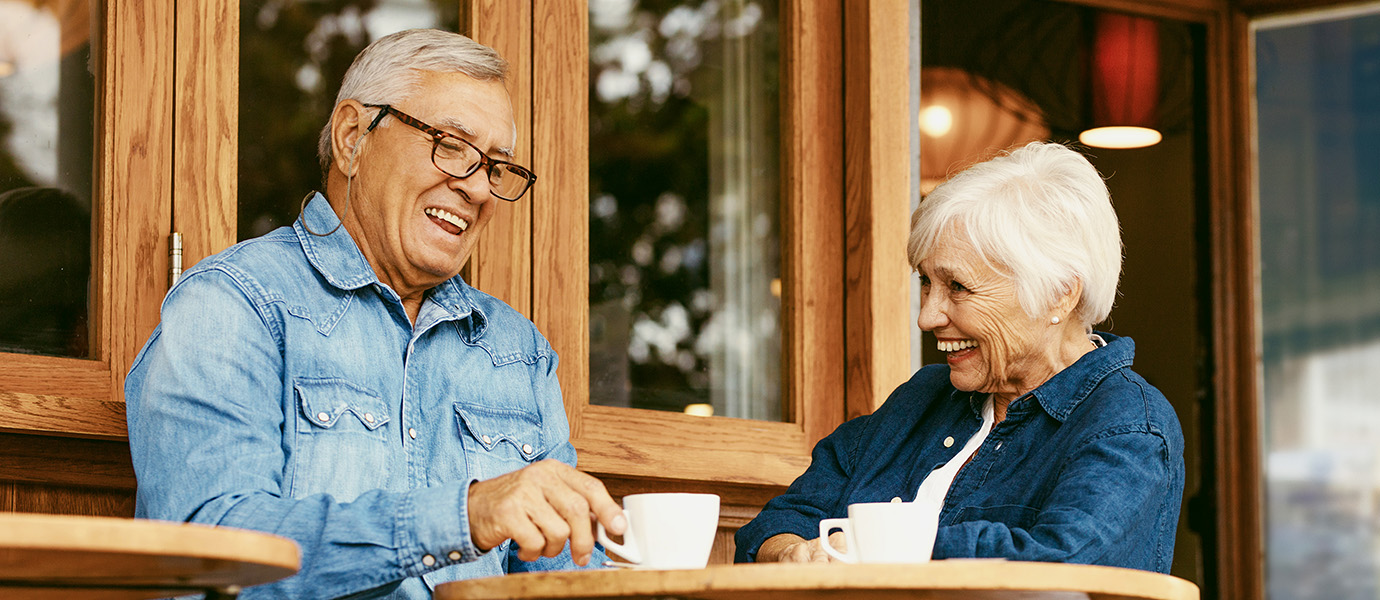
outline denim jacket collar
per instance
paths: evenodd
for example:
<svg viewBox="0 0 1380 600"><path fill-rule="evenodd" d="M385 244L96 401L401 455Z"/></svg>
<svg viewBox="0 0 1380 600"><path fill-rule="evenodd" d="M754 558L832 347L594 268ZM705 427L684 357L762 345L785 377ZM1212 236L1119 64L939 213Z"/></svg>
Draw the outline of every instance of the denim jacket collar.
<svg viewBox="0 0 1380 600"><path fill-rule="evenodd" d="M1049 415L1061 422L1085 399L1095 390L1107 376L1121 368L1130 366L1134 356L1134 341L1130 338L1124 338L1101 332L1096 332L1107 344L1084 355L1072 365L1060 372L1030 393L1034 396Z"/></svg>
<svg viewBox="0 0 1380 600"><path fill-rule="evenodd" d="M344 227L340 227L329 235L321 236L310 232L325 233L335 228L341 222L326 198L318 192L314 192L299 218L294 222L293 228L311 265L332 285L347 292L375 284L382 286L374 270ZM447 314L436 315L435 320L460 320L475 314L470 338L477 339L483 335L488 320L481 308L470 298L470 288L459 274L427 291L428 299ZM418 326L423 325L425 310L418 317Z"/></svg>

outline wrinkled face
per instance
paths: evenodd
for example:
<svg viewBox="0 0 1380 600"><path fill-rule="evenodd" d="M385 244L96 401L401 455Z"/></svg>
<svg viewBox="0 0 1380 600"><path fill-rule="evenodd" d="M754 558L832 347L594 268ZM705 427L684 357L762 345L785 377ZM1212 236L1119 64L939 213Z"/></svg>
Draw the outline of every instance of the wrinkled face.
<svg viewBox="0 0 1380 600"><path fill-rule="evenodd" d="M354 182L353 235L380 279L402 294L428 289L458 274L497 206L503 203L490 194L486 168L463 179L450 177L432 163L433 137L388 115L365 139L358 161L358 174ZM393 107L432 126L464 138L494 159L511 160L514 144L514 123L508 94L502 82L476 80L460 73L422 72L417 91Z"/></svg>
<svg viewBox="0 0 1380 600"><path fill-rule="evenodd" d="M951 369L951 382L958 390L1018 395L1043 382L1049 375L1045 367L1048 350L1057 346L1046 321L1034 319L1025 313L1018 301L1014 281L1008 276L989 267L966 240L949 232L940 237L932 253L919 266L922 300L918 326L934 333Z"/></svg>

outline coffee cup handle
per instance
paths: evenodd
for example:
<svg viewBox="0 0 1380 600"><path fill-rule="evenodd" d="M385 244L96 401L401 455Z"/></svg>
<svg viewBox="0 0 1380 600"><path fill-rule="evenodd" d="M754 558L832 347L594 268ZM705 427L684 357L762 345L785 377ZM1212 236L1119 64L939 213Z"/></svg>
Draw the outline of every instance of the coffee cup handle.
<svg viewBox="0 0 1380 600"><path fill-rule="evenodd" d="M634 525L628 513L623 511L624 518L627 526L623 535L624 544L617 544L609 538L602 522L597 522L597 540L608 549L612 550L620 556L632 563L642 563L641 554L636 544L636 538L633 534Z"/></svg>
<svg viewBox="0 0 1380 600"><path fill-rule="evenodd" d="M850 543L849 552L845 554L840 552L832 546L829 540L829 534L831 530L836 529L842 530L846 538L851 540L849 519L845 518L822 519L819 525L820 544L825 553L846 563L857 563L855 544Z"/></svg>

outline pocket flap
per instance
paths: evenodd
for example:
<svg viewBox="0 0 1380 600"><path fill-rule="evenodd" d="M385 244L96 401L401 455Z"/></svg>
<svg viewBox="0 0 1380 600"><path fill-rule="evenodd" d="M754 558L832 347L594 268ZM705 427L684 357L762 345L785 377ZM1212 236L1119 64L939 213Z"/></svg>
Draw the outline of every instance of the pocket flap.
<svg viewBox="0 0 1380 600"><path fill-rule="evenodd" d="M491 451L501 443L508 443L520 453L527 461L545 453L547 449L541 435L541 423L539 415L525 411L505 409L497 409L466 404L456 403L454 407L462 427L468 430L469 436L476 440L487 450Z"/></svg>
<svg viewBox="0 0 1380 600"><path fill-rule="evenodd" d="M324 428L330 428L336 425L344 415L349 414L368 430L374 430L389 422L389 410L380 396L369 390L342 379L296 379L294 383L303 417L314 425Z"/></svg>

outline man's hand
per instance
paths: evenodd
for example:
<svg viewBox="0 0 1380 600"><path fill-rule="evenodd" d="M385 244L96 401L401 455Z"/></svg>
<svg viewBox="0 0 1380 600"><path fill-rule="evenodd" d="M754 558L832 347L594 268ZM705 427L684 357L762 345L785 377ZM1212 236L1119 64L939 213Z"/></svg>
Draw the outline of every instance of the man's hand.
<svg viewBox="0 0 1380 600"><path fill-rule="evenodd" d="M621 508L613 501L600 481L559 461L544 460L514 472L472 484L467 492L471 539L480 550L487 551L511 538L519 547L519 558L530 562L541 556L553 557L559 555L569 539L574 563L585 567L595 546L590 517L592 513L612 535L621 535L627 526Z"/></svg>
<svg viewBox="0 0 1380 600"><path fill-rule="evenodd" d="M824 552L818 538L810 540L806 540L793 534L780 534L768 539L759 549L757 556L757 562L840 562ZM847 548L846 539L842 531L831 533L829 540L832 546L841 552L846 552Z"/></svg>

